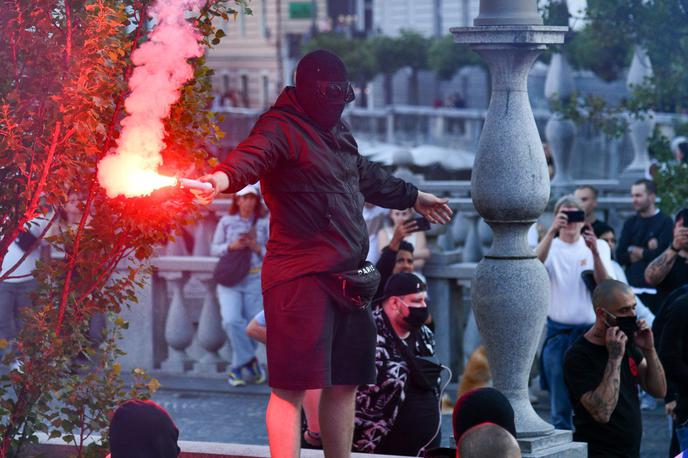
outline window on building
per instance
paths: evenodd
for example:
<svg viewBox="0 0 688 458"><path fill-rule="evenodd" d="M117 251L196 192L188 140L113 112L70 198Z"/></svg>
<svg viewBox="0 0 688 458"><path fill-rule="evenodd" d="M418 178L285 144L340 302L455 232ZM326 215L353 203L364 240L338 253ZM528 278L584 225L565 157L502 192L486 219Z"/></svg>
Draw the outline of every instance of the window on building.
<svg viewBox="0 0 688 458"><path fill-rule="evenodd" d="M263 75L262 78L262 90L261 99L262 105L263 107L267 107L269 105L270 101L269 96L270 98L269 89L269 79L267 75Z"/></svg>
<svg viewBox="0 0 688 458"><path fill-rule="evenodd" d="M222 88L223 94L225 94L229 93L230 89L230 79L228 74L223 74L222 77Z"/></svg>
<svg viewBox="0 0 688 458"><path fill-rule="evenodd" d="M242 74L240 78L241 84L241 89L242 105L245 107L249 107L249 84L248 75L244 74Z"/></svg>
<svg viewBox="0 0 688 458"><path fill-rule="evenodd" d="M268 28L267 17L267 0L261 0L261 11L262 13L260 18L261 24L261 37L265 39L270 39L270 33Z"/></svg>

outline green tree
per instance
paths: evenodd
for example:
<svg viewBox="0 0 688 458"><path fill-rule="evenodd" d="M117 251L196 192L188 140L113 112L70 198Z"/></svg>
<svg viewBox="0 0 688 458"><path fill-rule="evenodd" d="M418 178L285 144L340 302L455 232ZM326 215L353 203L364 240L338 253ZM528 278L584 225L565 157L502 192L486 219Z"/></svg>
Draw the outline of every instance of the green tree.
<svg viewBox="0 0 688 458"><path fill-rule="evenodd" d="M447 35L433 40L428 50L428 67L435 72L439 79L446 81L451 79L459 69L465 66L477 65L484 66L482 59L466 45L459 45L455 43L452 35Z"/></svg>
<svg viewBox="0 0 688 458"><path fill-rule="evenodd" d="M632 88L631 93L617 105L609 105L599 96L572 97L571 101L556 108L578 123L589 122L600 127L606 134L621 135L627 130L626 112L637 118L651 116L653 112L685 114L688 110L688 6L685 1L667 0L588 0L584 18L587 24L580 32L576 33L564 48L573 67L591 70L602 79L608 81L623 77L624 70L628 68L635 45L646 50L652 64L653 75L644 82ZM685 184L688 175L683 164L677 164L670 160L668 141L656 132L651 139L651 151L656 158L663 162L658 169L656 179L659 184L659 192L665 211L675 210L677 206L684 205L688 198L688 188ZM686 123L677 122L674 128L676 132L686 132ZM553 12L551 16L561 18L561 12ZM550 11L545 10L543 14L546 20Z"/></svg>
<svg viewBox="0 0 688 458"><path fill-rule="evenodd" d="M380 72L383 76L383 83L384 101L385 105L391 105L393 102L393 89L392 80L395 73L406 65L405 50L401 45L400 41L388 36L379 35L371 39L371 47Z"/></svg>
<svg viewBox="0 0 688 458"><path fill-rule="evenodd" d="M402 57L402 67L407 66L411 69L411 73L409 83L409 104L414 105L419 105L419 82L418 78L420 70L428 69L428 52L430 45L430 40L415 31L407 30L402 30L397 40L399 48L404 50Z"/></svg>
<svg viewBox="0 0 688 458"><path fill-rule="evenodd" d="M38 0L5 4L0 11L0 139L0 261L25 224L38 215L58 219L48 210L64 206L71 189L80 192L83 216L77 227L67 227L45 240L63 256L40 262L34 274L39 284L15 347L3 357L5 365L16 358L23 368L0 378L0 456L18 456L24 443L36 440L36 432L42 431L75 444L79 456L102 456L108 415L123 397L147 396L157 385L138 370L134 388L126 390L116 360L121 354L116 345L120 330L128 326L120 319L115 320L102 345L95 350L86 337L90 318L98 313L117 314L123 305L135 301L136 292L149 273L145 265L155 246L172 240L175 233L197 216L191 196L175 188L161 189L148 197L108 199L97 181L97 162L111 150L119 134L128 79L132 71L131 53L148 34L146 16L151 0ZM162 172L208 169L208 158L203 146L220 135L211 114L204 109L210 102L210 72L201 57L192 61L195 78L183 87L180 98L167 119ZM234 12L227 4L243 7L245 2L209 1L193 19L208 47L217 43L224 33L215 27L215 18L228 19ZM88 449L83 440L92 433L99 433L102 441ZM91 363L74 368L74 362L85 357ZM118 264L129 266L115 274ZM0 281L12 275L8 270Z"/></svg>

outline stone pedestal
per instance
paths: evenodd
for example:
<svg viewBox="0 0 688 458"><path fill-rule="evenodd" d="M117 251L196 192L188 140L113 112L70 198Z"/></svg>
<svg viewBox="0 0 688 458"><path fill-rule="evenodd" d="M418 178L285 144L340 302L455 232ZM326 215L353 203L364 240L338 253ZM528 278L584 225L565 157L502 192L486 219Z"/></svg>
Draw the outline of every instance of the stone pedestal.
<svg viewBox="0 0 688 458"><path fill-rule="evenodd" d="M527 242L528 229L544 211L549 197L549 181L544 154L527 93L527 75L534 61L547 44L562 44L568 27L538 26L536 0L482 1L480 11L483 26L451 29L456 42L470 45L486 62L490 68L492 93L472 172L471 193L475 208L493 231L493 244L477 267L472 290L472 304L478 326L486 348L495 386L509 399L515 412L517 437L543 439L552 435L555 428L539 417L529 402L528 379L539 337L544 326L549 297L549 280L544 266L534 255ZM546 450L569 449L572 456L585 456L585 451L576 450L569 438L562 438L562 445L544 447L545 452L534 456L560 456L547 454Z"/></svg>
<svg viewBox="0 0 688 458"><path fill-rule="evenodd" d="M554 428L539 417L530 405L527 387L529 372L537 346L537 339L543 327L549 298L549 281L543 265L534 256L527 243L527 230L544 211L549 195L549 182L545 158L527 93L527 75L534 61L546 43L562 43L566 27L500 25L452 29L457 42L467 43L484 58L490 69L492 81L492 94L472 173L472 197L476 209L493 231L493 246L478 265L472 291L475 317L487 350L495 386L508 397L515 411L517 432L522 437L534 437L551 433Z"/></svg>
<svg viewBox="0 0 688 458"><path fill-rule="evenodd" d="M517 440L521 449L523 458L538 458L542 457L553 458L575 458L587 456L587 443L572 442L572 431L556 430L552 433L534 438L522 438Z"/></svg>

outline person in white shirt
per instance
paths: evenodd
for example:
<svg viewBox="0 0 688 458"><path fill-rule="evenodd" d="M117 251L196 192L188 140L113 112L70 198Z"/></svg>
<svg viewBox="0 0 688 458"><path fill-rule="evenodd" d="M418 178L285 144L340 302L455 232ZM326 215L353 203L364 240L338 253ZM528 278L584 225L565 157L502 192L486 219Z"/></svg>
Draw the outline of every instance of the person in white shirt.
<svg viewBox="0 0 688 458"><path fill-rule="evenodd" d="M37 282L32 274L40 257L40 239L50 219L50 215L45 216L36 217L25 225L23 233L11 243L3 260L0 276L4 276L12 269L16 267L4 280L0 281L0 339L11 341L16 337L21 327L21 310L32 304L30 295L37 288Z"/></svg>
<svg viewBox="0 0 688 458"><path fill-rule="evenodd" d="M559 199L554 208L555 217L551 226L535 250L537 256L544 265L550 279L550 302L547 321L547 334L541 356L541 385L550 392L552 422L557 429L572 429L571 413L572 411L563 377L563 364L564 354L576 338L586 332L595 323L595 313L592 304L591 294L582 277L583 272L592 270L595 281L599 283L608 278L608 272L612 271L610 249L606 242L597 239L590 225L585 223L582 202L572 195L566 195Z"/></svg>

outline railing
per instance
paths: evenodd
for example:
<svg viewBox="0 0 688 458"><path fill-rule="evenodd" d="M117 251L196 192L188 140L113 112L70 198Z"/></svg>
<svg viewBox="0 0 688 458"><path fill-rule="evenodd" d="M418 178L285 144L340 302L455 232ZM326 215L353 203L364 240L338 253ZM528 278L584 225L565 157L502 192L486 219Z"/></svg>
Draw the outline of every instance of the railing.
<svg viewBox="0 0 688 458"><path fill-rule="evenodd" d="M189 252L180 240L159 250L160 255L152 259L153 275L138 301L125 316L130 322L130 329L122 344L129 354L122 360L125 366L159 370L170 373L189 374L213 377L222 376L231 358L231 352L222 325L212 274L217 258L208 256L210 243L218 216L229 207L229 199L215 201L208 209L208 214L190 230L194 240L193 250ZM423 189L450 196L450 205L458 214L449 225L432 227L427 236L434 255L423 271L428 280L432 314L436 325L435 331L439 358L458 374L463 367L463 329L469 305L468 296L475 266L491 243L491 230L478 216L468 195L470 188L467 182L422 182L418 184ZM619 227L632 210L629 197L602 196L599 200L599 210L613 226ZM551 220L551 213L540 220L547 226Z"/></svg>

